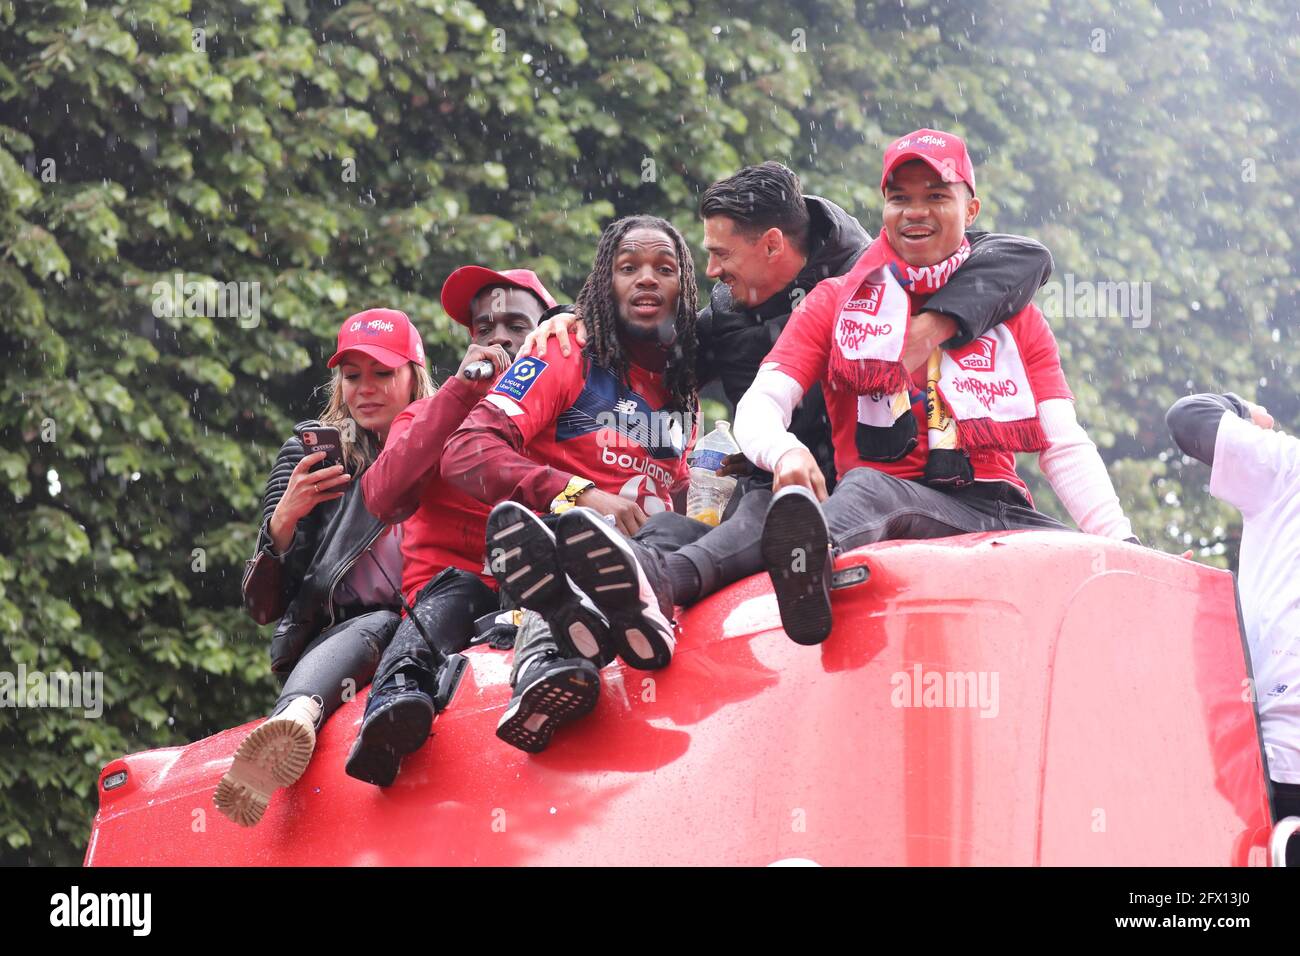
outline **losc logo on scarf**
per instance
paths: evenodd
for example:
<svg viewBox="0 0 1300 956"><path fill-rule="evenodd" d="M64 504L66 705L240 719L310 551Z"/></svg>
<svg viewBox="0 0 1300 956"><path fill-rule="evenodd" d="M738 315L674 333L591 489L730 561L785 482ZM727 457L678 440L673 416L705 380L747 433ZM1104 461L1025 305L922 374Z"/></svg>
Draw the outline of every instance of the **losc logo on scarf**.
<svg viewBox="0 0 1300 956"><path fill-rule="evenodd" d="M991 338L981 337L971 343L966 354L953 356L954 362L962 369L975 372L992 371L995 364L996 344Z"/></svg>
<svg viewBox="0 0 1300 956"><path fill-rule="evenodd" d="M863 283L852 298L845 303L843 310L861 312L873 316L877 315L880 307L883 287L879 284Z"/></svg>

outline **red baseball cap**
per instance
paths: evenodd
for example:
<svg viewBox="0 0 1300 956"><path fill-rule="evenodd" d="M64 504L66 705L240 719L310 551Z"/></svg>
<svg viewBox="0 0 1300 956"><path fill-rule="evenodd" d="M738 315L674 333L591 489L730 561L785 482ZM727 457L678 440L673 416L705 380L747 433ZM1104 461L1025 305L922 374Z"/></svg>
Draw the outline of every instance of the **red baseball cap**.
<svg viewBox="0 0 1300 956"><path fill-rule="evenodd" d="M461 324L470 327L470 302L484 288L495 285L505 285L524 289L533 293L550 309L558 304L534 272L524 269L513 269L498 272L484 267L471 265L458 268L447 278L441 291L441 303L448 315Z"/></svg>
<svg viewBox="0 0 1300 956"><path fill-rule="evenodd" d="M965 182L975 195L975 181L973 165L964 141L955 134L923 127L896 140L885 149L881 186L882 193L890 176L896 167L903 163L914 160L920 160L928 164L948 183Z"/></svg>
<svg viewBox="0 0 1300 956"><path fill-rule="evenodd" d="M327 363L327 367L334 368L346 352L355 351L368 355L390 368L397 368L408 362L425 363L425 357L421 337L407 316L401 311L382 308L375 308L358 313L345 320L338 333L337 350Z"/></svg>

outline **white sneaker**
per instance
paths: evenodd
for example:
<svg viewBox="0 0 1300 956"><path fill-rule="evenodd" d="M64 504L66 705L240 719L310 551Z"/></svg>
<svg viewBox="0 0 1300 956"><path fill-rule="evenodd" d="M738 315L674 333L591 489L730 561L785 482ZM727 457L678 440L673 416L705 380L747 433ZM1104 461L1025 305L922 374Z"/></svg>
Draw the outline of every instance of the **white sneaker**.
<svg viewBox="0 0 1300 956"><path fill-rule="evenodd" d="M251 827L261 820L274 789L293 785L306 770L316 743L316 729L321 720L322 703L318 697L301 696L293 699L282 712L264 721L243 740L236 752L231 766L219 783L214 795L214 804L221 813L238 825Z"/></svg>

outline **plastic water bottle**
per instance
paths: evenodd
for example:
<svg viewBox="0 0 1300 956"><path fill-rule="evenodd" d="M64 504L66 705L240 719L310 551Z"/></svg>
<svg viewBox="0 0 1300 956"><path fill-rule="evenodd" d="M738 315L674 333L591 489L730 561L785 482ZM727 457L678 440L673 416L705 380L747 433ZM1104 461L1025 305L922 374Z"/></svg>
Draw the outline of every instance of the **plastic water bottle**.
<svg viewBox="0 0 1300 956"><path fill-rule="evenodd" d="M724 459L729 455L739 453L740 449L730 431L729 422L718 420L714 430L698 441L688 458L690 478L687 500L687 516L713 526L718 525L736 486L736 478L722 477L716 473L722 468Z"/></svg>

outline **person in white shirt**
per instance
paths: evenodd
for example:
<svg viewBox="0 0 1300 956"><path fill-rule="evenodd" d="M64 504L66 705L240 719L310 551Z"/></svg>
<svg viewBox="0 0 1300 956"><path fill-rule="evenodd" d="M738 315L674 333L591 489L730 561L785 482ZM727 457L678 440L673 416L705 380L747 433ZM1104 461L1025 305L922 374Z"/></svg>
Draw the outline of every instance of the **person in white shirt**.
<svg viewBox="0 0 1300 956"><path fill-rule="evenodd" d="M1300 815L1300 439L1274 430L1268 410L1231 394L1197 394L1178 400L1165 417L1177 446L1187 455L1211 466L1210 493L1241 511L1243 522L1238 575L1240 603L1253 674L1256 698L1268 772L1272 784L1275 818ZM1288 849L1288 866L1300 865L1300 840L1293 840Z"/></svg>

